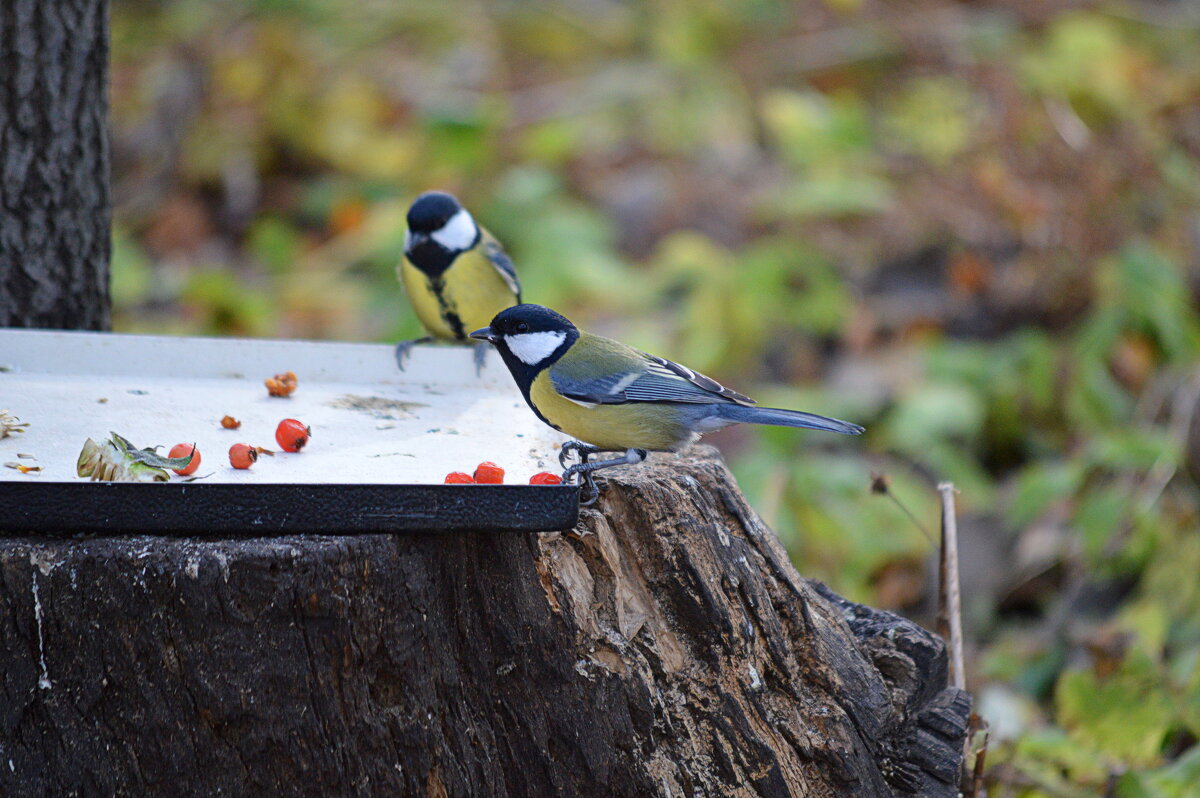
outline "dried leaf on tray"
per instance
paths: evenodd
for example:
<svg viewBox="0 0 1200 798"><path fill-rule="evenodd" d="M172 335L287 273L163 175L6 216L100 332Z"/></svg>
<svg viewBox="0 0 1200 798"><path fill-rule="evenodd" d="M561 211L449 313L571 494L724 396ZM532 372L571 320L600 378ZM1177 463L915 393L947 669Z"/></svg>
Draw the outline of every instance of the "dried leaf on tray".
<svg viewBox="0 0 1200 798"><path fill-rule="evenodd" d="M183 469L192 461L193 453L177 458L163 457L155 452L156 447L139 449L114 431L109 440L99 444L89 438L85 443L77 461L77 475L96 481L140 482L168 482L171 476L165 469Z"/></svg>

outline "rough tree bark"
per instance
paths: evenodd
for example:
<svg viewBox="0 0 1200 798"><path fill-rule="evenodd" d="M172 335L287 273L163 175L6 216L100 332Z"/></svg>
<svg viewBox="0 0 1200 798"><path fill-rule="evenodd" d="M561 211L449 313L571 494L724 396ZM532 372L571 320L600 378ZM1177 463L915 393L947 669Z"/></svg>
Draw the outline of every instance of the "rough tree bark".
<svg viewBox="0 0 1200 798"><path fill-rule="evenodd" d="M902 618L848 602L796 573L774 536L746 504L718 456L703 448L688 458L624 470L572 533L423 535L221 540L0 538L0 795L221 794L488 796L954 796L970 699L948 684L942 641Z"/></svg>
<svg viewBox="0 0 1200 798"><path fill-rule="evenodd" d="M0 3L0 326L107 329L110 320L108 278L110 242L109 154L107 132L108 0L5 0Z"/></svg>

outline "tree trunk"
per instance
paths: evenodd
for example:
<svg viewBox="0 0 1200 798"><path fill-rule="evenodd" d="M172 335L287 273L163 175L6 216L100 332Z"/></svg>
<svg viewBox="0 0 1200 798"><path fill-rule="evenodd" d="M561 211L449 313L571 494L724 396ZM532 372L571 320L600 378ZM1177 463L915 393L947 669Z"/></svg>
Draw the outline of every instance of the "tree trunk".
<svg viewBox="0 0 1200 798"><path fill-rule="evenodd" d="M110 240L109 153L107 122L108 0L5 0L0 3L0 326L107 329L110 322L108 275Z"/></svg>
<svg viewBox="0 0 1200 798"><path fill-rule="evenodd" d="M225 540L140 538L0 538L0 795L221 794L488 796L954 796L970 701L950 686L941 639L897 616L851 603L796 574L777 540L747 505L720 459L706 448L684 457L623 469L573 533L378 535Z"/></svg>

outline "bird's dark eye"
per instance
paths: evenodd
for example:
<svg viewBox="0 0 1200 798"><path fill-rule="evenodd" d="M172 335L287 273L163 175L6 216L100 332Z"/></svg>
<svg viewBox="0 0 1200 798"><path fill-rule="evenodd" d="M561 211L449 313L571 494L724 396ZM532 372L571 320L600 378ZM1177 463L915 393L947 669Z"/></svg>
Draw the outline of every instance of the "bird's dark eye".
<svg viewBox="0 0 1200 798"><path fill-rule="evenodd" d="M520 333L525 333L529 332L529 327L528 323L521 321L523 322L518 322L515 326L515 332Z"/></svg>

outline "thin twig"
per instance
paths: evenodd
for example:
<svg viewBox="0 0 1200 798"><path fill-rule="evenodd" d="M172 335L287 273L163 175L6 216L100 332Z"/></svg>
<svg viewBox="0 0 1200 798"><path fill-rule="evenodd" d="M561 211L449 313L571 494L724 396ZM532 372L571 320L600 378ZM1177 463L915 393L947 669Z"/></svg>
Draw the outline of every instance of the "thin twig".
<svg viewBox="0 0 1200 798"><path fill-rule="evenodd" d="M952 685L965 691L965 672L962 637L961 604L957 527L955 500L956 489L951 482L943 482L938 485L942 508L941 520L942 536L939 563L939 608L938 621L939 633L948 640ZM963 775L971 747L971 736L969 733L963 745Z"/></svg>
<svg viewBox="0 0 1200 798"><path fill-rule="evenodd" d="M963 659L963 652L956 513L954 496L956 492L953 483L943 482L938 487L942 504L942 540L939 569L940 578L938 630L948 639L952 681L953 686L965 690L965 671Z"/></svg>
<svg viewBox="0 0 1200 798"><path fill-rule="evenodd" d="M920 522L912 511L897 498L894 493L890 492L887 494L894 504L900 508L920 531L930 544L934 543L932 535L928 531Z"/></svg>
<svg viewBox="0 0 1200 798"><path fill-rule="evenodd" d="M886 474L879 472L871 472L871 492L887 496L907 517L922 534L930 544L934 544L933 537L917 517L890 489L890 481Z"/></svg>
<svg viewBox="0 0 1200 798"><path fill-rule="evenodd" d="M973 720L977 722L972 724L982 733L982 738L974 760L970 783L966 794L967 798L980 798L982 794L990 732L986 720L977 715L973 715ZM973 733L969 739L974 738Z"/></svg>

